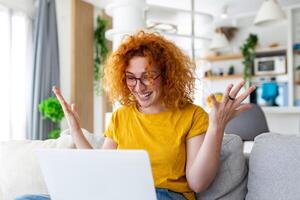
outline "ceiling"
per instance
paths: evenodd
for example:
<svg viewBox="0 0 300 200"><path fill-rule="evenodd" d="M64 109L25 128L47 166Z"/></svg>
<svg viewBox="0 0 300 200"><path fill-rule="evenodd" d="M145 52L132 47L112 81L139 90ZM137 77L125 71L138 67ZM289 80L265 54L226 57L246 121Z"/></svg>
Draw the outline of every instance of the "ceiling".
<svg viewBox="0 0 300 200"><path fill-rule="evenodd" d="M195 10L214 15L217 15L221 13L222 9L224 6L228 6L228 13L229 17L237 17L256 13L260 6L265 0L194 0ZM147 3L152 4L157 4L163 6L171 6L176 8L187 9L187 10L191 8L191 4L192 0L146 0ZM291 5L299 4L300 6L300 0L277 0L278 3L284 7L293 6Z"/></svg>
<svg viewBox="0 0 300 200"><path fill-rule="evenodd" d="M214 15L218 15L222 11L223 6L228 5L228 13L229 17L236 17L253 14L257 11L264 0L194 0L195 10ZM145 0L148 4L152 4L176 8L185 9L189 10L191 8L191 4L192 0ZM113 2L113 0L83 0L98 6L100 8L105 8L109 3ZM286 7L298 4L300 5L300 0L276 0L284 7Z"/></svg>
<svg viewBox="0 0 300 200"><path fill-rule="evenodd" d="M237 17L249 14L253 14L257 12L257 11L261 5L265 0L195 0L196 4L196 10L207 12L214 15L214 14L222 12L221 11L223 6L227 5L228 7L228 15L232 17ZM300 4L300 0L277 0L278 3L284 7L288 7L296 4Z"/></svg>

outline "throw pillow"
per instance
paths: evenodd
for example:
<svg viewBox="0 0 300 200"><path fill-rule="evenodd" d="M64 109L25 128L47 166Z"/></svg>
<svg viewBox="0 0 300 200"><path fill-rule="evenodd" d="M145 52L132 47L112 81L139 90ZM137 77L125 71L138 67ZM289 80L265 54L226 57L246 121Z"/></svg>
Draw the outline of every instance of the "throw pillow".
<svg viewBox="0 0 300 200"><path fill-rule="evenodd" d="M247 173L247 167L245 158L243 154L243 143L240 137L236 135L225 134L223 140L221 152L221 162L219 170L215 179L209 187L208 189L203 192L197 194L197 200L217 200L215 199L224 200L240 200L244 199L246 195Z"/></svg>

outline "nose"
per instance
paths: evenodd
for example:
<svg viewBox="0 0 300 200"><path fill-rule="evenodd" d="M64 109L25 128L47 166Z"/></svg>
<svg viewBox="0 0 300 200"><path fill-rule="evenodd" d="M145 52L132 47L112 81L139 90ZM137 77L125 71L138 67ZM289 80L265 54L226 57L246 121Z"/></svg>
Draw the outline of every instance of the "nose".
<svg viewBox="0 0 300 200"><path fill-rule="evenodd" d="M134 89L136 90L134 91L140 92L138 91L142 91L146 89L146 86L145 85L141 83L141 80L137 80L137 81L136 85Z"/></svg>

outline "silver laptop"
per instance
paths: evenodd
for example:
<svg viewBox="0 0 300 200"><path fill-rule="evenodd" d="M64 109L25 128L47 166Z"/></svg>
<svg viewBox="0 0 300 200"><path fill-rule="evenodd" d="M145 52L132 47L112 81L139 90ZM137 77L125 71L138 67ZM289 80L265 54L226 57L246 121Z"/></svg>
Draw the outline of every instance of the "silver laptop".
<svg viewBox="0 0 300 200"><path fill-rule="evenodd" d="M66 149L42 149L36 151L42 172L50 195L52 200L140 200L156 200L154 184L148 155L145 151L139 150L88 150Z"/></svg>

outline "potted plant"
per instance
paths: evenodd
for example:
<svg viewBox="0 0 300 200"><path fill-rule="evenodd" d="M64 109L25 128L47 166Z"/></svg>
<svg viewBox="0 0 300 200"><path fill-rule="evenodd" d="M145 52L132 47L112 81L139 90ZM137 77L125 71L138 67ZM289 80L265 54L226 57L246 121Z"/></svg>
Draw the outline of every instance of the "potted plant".
<svg viewBox="0 0 300 200"><path fill-rule="evenodd" d="M257 35L253 34L250 33L244 44L240 47L243 57L244 70L243 73L244 79L246 82L247 83L246 86L249 86L250 84L251 73L251 69L253 65L253 62L255 58L255 48L258 42L258 38Z"/></svg>
<svg viewBox="0 0 300 200"><path fill-rule="evenodd" d="M98 15L97 19L97 23L96 28L94 32L94 43L95 49L94 68L94 87L96 92L96 96L101 94L101 87L100 87L102 76L103 78L103 67L102 67L108 53L107 41L106 41L105 37L105 33L107 25L107 21L102 19Z"/></svg>
<svg viewBox="0 0 300 200"><path fill-rule="evenodd" d="M42 116L44 119L48 119L52 121L54 123L55 127L52 131L48 133L48 138L53 139L58 138L60 135L61 130L59 126L62 119L63 119L64 115L63 110L58 100L54 97L49 97L41 102L39 105L39 110L42 115Z"/></svg>
<svg viewBox="0 0 300 200"><path fill-rule="evenodd" d="M234 65L230 65L228 71L228 75L233 75L235 73L235 69Z"/></svg>

